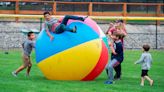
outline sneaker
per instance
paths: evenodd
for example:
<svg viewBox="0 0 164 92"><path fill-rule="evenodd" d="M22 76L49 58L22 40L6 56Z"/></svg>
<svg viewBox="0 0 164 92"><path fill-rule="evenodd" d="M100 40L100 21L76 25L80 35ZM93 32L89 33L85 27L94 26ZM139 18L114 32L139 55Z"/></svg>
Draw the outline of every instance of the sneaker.
<svg viewBox="0 0 164 92"><path fill-rule="evenodd" d="M76 33L77 27L75 26L72 31L74 33Z"/></svg>
<svg viewBox="0 0 164 92"><path fill-rule="evenodd" d="M104 84L113 84L113 82L109 81L105 81Z"/></svg>
<svg viewBox="0 0 164 92"><path fill-rule="evenodd" d="M140 86L144 86L144 84L140 84Z"/></svg>
<svg viewBox="0 0 164 92"><path fill-rule="evenodd" d="M155 81L151 80L150 85L151 86L153 86L154 82Z"/></svg>
<svg viewBox="0 0 164 92"><path fill-rule="evenodd" d="M17 77L17 75L15 71L13 71L12 74L14 77Z"/></svg>
<svg viewBox="0 0 164 92"><path fill-rule="evenodd" d="M121 80L120 76L119 78L114 78L114 80Z"/></svg>
<svg viewBox="0 0 164 92"><path fill-rule="evenodd" d="M114 80L121 80L121 77L120 77L116 74L115 73Z"/></svg>

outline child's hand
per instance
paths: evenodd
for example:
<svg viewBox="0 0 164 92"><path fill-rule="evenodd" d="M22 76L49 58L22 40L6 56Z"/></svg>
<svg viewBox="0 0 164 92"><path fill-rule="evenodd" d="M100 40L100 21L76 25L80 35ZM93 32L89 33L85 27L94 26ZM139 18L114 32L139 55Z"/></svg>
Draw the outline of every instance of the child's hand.
<svg viewBox="0 0 164 92"><path fill-rule="evenodd" d="M54 38L52 35L50 38L51 42Z"/></svg>
<svg viewBox="0 0 164 92"><path fill-rule="evenodd" d="M117 55L117 53L115 51L111 53L115 54L113 55Z"/></svg>

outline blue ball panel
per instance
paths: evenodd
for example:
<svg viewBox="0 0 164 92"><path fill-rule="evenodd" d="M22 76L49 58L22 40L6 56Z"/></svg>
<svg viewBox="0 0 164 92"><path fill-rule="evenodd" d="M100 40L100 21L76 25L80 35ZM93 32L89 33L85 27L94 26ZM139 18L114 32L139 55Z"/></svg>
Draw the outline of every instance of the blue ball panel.
<svg viewBox="0 0 164 92"><path fill-rule="evenodd" d="M74 22L69 25L67 25L71 28L73 28L76 24L77 28L77 33L73 33L66 31L60 34L56 34L52 33L50 34L54 36L54 40L52 41L50 41L50 39L46 33L45 29L44 31L43 29L38 36L37 40L36 41L36 59L37 63L38 63L43 60L55 54L65 50L81 44L89 41L95 39L99 38L99 36L92 28L85 24L80 22Z"/></svg>

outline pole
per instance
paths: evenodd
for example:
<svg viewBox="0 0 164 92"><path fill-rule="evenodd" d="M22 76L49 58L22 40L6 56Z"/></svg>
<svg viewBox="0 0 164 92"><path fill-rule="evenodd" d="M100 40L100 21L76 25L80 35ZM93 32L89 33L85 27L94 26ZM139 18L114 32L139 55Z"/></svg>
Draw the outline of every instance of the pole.
<svg viewBox="0 0 164 92"><path fill-rule="evenodd" d="M15 14L19 14L19 0L16 0L15 3ZM16 19L15 19L18 24L18 19L20 18L16 17Z"/></svg>
<svg viewBox="0 0 164 92"><path fill-rule="evenodd" d="M40 32L42 29L42 18L40 18Z"/></svg>
<svg viewBox="0 0 164 92"><path fill-rule="evenodd" d="M156 49L158 49L158 21L156 19Z"/></svg>
<svg viewBox="0 0 164 92"><path fill-rule="evenodd" d="M146 5L146 12L148 15L148 9L149 11L148 7L150 6ZM146 0L146 3L148 3L148 0ZM145 2L144 1L144 3L145 3Z"/></svg>

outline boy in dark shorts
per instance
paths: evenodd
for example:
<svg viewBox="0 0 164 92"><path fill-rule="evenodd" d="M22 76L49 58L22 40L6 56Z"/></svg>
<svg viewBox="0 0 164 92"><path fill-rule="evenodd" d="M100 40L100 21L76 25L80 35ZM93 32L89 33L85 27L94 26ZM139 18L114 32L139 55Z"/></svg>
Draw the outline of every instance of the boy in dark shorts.
<svg viewBox="0 0 164 92"><path fill-rule="evenodd" d="M153 80L148 76L148 72L151 67L152 62L152 58L150 53L148 52L150 48L150 46L148 45L143 45L143 52L139 60L134 63L137 64L141 64L142 69L141 78L141 86L144 86L144 81L145 79L149 81L151 87L153 84Z"/></svg>
<svg viewBox="0 0 164 92"><path fill-rule="evenodd" d="M27 41L26 39L22 45L23 49L23 57L22 55L23 62L23 66L22 64L19 68L12 72L12 75L15 77L17 77L18 73L26 68L27 68L26 75L26 76L30 76L29 75L32 65L30 58L30 53L31 55L32 50L35 46L35 40L34 42L35 36L36 35L32 32L28 32L27 37L28 37Z"/></svg>

